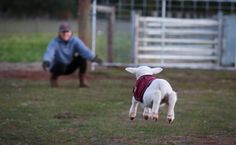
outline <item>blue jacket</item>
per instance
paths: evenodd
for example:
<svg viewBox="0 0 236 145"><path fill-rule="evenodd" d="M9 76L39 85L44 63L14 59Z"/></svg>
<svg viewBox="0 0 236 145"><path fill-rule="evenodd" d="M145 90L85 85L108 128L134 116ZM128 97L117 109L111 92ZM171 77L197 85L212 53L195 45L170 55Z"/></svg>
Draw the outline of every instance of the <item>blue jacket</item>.
<svg viewBox="0 0 236 145"><path fill-rule="evenodd" d="M88 60L91 60L95 58L95 54L88 48L85 45L78 37L72 36L68 42L65 42L58 37L54 38L49 44L45 53L43 57L43 61L48 61L49 63L49 69L50 67L51 69L55 62L60 62L64 64L70 64L75 54L76 53L77 53L84 58Z"/></svg>

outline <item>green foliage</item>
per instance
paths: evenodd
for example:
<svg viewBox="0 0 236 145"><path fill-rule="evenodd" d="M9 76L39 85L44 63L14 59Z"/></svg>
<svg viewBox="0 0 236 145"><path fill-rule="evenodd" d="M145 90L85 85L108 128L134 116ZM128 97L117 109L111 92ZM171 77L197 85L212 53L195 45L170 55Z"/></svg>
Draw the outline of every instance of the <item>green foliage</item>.
<svg viewBox="0 0 236 145"><path fill-rule="evenodd" d="M53 37L52 34L2 34L0 37L0 45L1 43L0 50L0 61L15 62L32 62L41 61L43 54L49 42Z"/></svg>
<svg viewBox="0 0 236 145"><path fill-rule="evenodd" d="M178 145L199 144L234 144L236 131L235 124L236 115L234 111L236 108L235 87L236 89L236 77L234 72L215 71L179 70L167 69L157 76L160 78L167 78L178 93L178 101L176 105L176 119L173 125L168 125L166 118L166 106L160 109L159 119L156 123L152 120L145 121L142 117L142 112L141 105L138 111L137 117L134 121L130 121L128 117L128 112L131 102L132 88L135 79L134 76L126 72L122 69L108 69L92 72L90 81L91 89L78 88L77 80L59 80L60 88L50 88L47 81L37 81L10 79L0 78L0 90L1 94L0 101L0 144L55 144L59 145L74 144L121 144L152 145L161 144L166 145L173 144Z"/></svg>
<svg viewBox="0 0 236 145"><path fill-rule="evenodd" d="M68 18L67 14L76 16L77 8L78 4L77 0L30 0L22 0L24 1L14 0L9 1L7 0L1 0L0 3L0 12L8 16L19 17L24 17L43 16L48 16L52 17L53 16L57 18Z"/></svg>

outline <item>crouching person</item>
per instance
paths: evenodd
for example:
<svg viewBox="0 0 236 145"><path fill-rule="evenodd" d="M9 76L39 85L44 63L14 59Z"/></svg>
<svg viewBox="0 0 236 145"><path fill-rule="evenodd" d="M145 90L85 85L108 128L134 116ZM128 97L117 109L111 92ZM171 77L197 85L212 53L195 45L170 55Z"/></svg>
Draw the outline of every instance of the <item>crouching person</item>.
<svg viewBox="0 0 236 145"><path fill-rule="evenodd" d="M50 73L50 83L52 87L58 87L58 77L62 75L67 75L71 74L77 69L79 69L78 73L78 77L80 82L80 87L88 87L87 81L86 80L87 60L101 64L102 60L97 57L78 37L73 36L70 25L66 23L60 24L58 37L54 38L49 44L44 54L43 59L42 68L43 66L44 71L49 71Z"/></svg>

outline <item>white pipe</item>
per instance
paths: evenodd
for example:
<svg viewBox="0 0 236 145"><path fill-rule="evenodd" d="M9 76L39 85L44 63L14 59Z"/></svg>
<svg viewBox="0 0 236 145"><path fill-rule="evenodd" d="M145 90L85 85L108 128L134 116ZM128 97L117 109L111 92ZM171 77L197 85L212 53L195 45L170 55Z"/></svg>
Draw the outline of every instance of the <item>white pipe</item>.
<svg viewBox="0 0 236 145"><path fill-rule="evenodd" d="M165 37L165 24L164 20L166 16L166 0L162 0L162 21L163 19L162 24L162 33L161 37L162 43L161 41L162 52L161 50L162 57L164 54L163 50L164 52L165 43L164 41ZM164 60L165 59L161 58L161 65L164 65Z"/></svg>
<svg viewBox="0 0 236 145"><path fill-rule="evenodd" d="M92 50L96 55L96 10L97 0L93 0L92 9ZM95 66L93 63L91 66L91 70L95 70Z"/></svg>

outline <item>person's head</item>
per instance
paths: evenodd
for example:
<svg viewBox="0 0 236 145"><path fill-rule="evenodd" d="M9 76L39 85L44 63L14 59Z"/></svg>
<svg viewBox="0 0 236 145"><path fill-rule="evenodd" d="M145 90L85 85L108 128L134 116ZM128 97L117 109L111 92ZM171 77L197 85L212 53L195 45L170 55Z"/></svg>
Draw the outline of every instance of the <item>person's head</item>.
<svg viewBox="0 0 236 145"><path fill-rule="evenodd" d="M71 28L69 24L67 23L62 23L59 27L59 38L62 40L66 42L71 38L72 34Z"/></svg>

